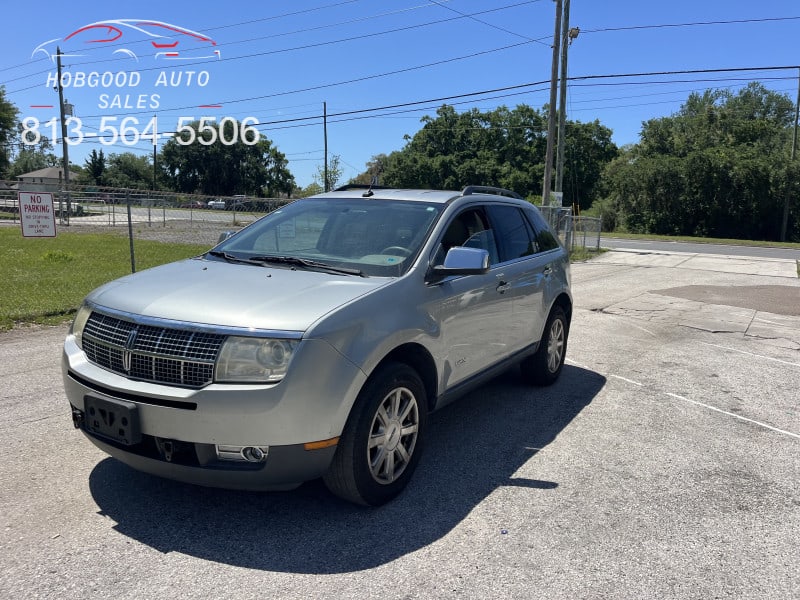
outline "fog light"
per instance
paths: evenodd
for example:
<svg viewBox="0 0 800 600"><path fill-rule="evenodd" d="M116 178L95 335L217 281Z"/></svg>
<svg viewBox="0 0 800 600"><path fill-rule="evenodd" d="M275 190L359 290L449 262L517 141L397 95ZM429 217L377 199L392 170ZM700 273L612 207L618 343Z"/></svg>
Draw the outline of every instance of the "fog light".
<svg viewBox="0 0 800 600"><path fill-rule="evenodd" d="M252 462L263 462L267 458L269 447L265 446L257 447L251 446L217 445L216 448L217 459L227 461Z"/></svg>
<svg viewBox="0 0 800 600"><path fill-rule="evenodd" d="M249 462L259 462L263 461L266 457L266 453L262 449L258 447L246 447L242 449L241 454L244 459Z"/></svg>

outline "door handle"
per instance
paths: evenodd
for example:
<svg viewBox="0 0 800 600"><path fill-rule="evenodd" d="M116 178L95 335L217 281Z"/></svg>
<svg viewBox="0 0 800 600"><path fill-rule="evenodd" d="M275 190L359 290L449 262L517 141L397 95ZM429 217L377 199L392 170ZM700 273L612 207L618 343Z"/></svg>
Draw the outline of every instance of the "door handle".
<svg viewBox="0 0 800 600"><path fill-rule="evenodd" d="M511 286L506 282L501 280L498 284L496 291L502 294L508 290L509 290Z"/></svg>
<svg viewBox="0 0 800 600"><path fill-rule="evenodd" d="M552 267L549 265L547 265L543 271L543 275L548 276L546 275L551 275L553 271Z"/></svg>

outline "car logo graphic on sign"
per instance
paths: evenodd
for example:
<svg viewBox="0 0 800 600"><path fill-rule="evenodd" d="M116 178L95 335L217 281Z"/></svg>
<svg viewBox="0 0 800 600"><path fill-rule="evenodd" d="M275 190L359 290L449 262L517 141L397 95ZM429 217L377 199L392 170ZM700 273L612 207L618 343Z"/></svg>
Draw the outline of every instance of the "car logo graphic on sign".
<svg viewBox="0 0 800 600"><path fill-rule="evenodd" d="M191 60L220 58L220 51L216 49L216 42L208 36L192 30L160 21L132 19L102 20L82 26L64 37L52 39L37 46L32 53L32 59L42 53L55 63L58 52L56 48L61 47L61 55L73 57L84 56L102 46L112 48L112 54L126 56L138 61L139 55L145 52L153 52L154 59L175 60Z"/></svg>

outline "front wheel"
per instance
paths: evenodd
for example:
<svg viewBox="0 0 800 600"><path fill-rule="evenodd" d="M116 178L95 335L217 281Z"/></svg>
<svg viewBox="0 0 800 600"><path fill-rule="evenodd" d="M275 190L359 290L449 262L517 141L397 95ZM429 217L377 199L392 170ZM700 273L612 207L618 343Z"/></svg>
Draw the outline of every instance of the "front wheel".
<svg viewBox="0 0 800 600"><path fill-rule="evenodd" d="M401 363L390 363L379 368L369 379L360 393L346 425L330 468L323 478L328 488L339 497L363 505L378 506L392 499L402 491L409 481L421 456L423 435L427 418L427 406L425 389L416 371Z"/></svg>
<svg viewBox="0 0 800 600"><path fill-rule="evenodd" d="M522 374L526 381L535 385L550 385L558 379L564 364L566 354L569 328L565 313L562 307L556 305L552 309L547 321L539 347L536 353L522 361L521 366Z"/></svg>

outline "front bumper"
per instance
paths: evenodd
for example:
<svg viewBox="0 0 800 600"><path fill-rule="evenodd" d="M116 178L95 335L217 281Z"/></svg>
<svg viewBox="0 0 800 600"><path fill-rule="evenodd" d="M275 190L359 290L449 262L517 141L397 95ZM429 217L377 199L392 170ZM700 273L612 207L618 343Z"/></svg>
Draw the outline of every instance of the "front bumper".
<svg viewBox="0 0 800 600"><path fill-rule="evenodd" d="M341 434L354 401L366 378L364 373L322 340L303 340L283 381L268 385L244 385L212 384L201 389L189 389L131 380L91 364L70 335L65 343L62 361L63 380L75 423L97 447L137 470L180 481L212 487L257 490L289 489L325 473L334 455L335 445L307 451L304 444L337 438ZM88 398L136 405L137 439L123 442L89 431L84 424ZM218 459L216 448L225 445L269 447L264 462L241 462Z"/></svg>
<svg viewBox="0 0 800 600"><path fill-rule="evenodd" d="M207 487L259 491L281 491L293 489L304 482L320 477L327 469L333 457L335 446L317 450L306 450L302 444L270 447L266 460L262 463L235 463L217 460L212 446L182 442L176 444L176 450L170 461L166 460L160 446L165 441L145 435L142 442L133 447L126 447L95 436L82 428L84 435L101 450L131 467L139 471L173 480Z"/></svg>

